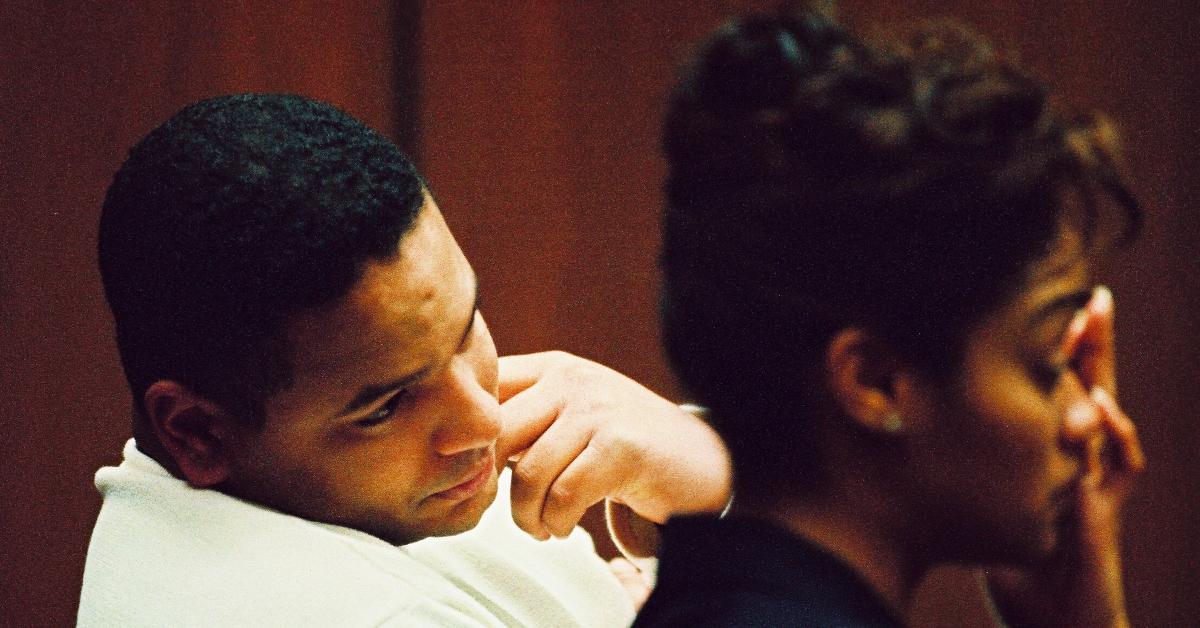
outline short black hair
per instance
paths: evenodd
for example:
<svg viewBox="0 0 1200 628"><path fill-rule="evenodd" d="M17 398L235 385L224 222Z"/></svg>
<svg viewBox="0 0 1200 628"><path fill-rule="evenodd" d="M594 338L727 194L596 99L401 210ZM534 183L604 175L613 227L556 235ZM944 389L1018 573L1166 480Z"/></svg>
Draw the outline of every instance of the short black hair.
<svg viewBox="0 0 1200 628"><path fill-rule="evenodd" d="M332 105L293 94L242 94L211 98L186 107L134 146L108 189L99 226L98 259L105 292L114 317L118 349L138 413L146 390L156 380L173 380L222 405L226 411L254 426L262 423L265 400L291 384L292 374L284 327L289 314L335 301L357 281L367 260L391 259L424 204L424 183L408 158L389 140Z"/></svg>
<svg viewBox="0 0 1200 628"><path fill-rule="evenodd" d="M733 452L740 491L818 475L820 455L805 417L829 403L823 373L825 347L838 330L857 325L874 332L914 366L936 378L950 378L963 357L968 330L1015 289L1031 263L1047 253L1068 210L1067 193L1081 199L1084 235L1090 237L1102 207L1120 206L1127 232L1135 231L1141 214L1116 169L1117 152L1109 124L1101 117L1065 113L1052 106L1044 89L1026 72L973 31L953 22L930 22L890 41L865 42L824 14L784 8L776 14L751 16L728 23L705 42L675 91L664 125L664 147L669 163L664 224L664 336L669 358L685 386L713 411L714 421Z"/></svg>

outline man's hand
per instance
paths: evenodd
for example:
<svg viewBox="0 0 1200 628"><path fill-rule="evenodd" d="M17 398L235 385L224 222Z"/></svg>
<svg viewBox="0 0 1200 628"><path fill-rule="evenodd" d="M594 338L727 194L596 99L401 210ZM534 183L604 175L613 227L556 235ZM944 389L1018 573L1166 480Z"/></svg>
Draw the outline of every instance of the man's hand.
<svg viewBox="0 0 1200 628"><path fill-rule="evenodd" d="M606 497L626 505L643 517L659 523L676 514L722 510L730 496L731 472L729 456L719 436L701 420L616 371L561 351L500 358L500 396L503 427L497 446L498 460L508 460L512 466L512 511L516 525L537 538L568 535L588 508Z"/></svg>
<svg viewBox="0 0 1200 628"><path fill-rule="evenodd" d="M1067 525L1055 554L1040 565L1027 568L1003 568L987 570L987 583L1001 617L1011 626L1078 626L1113 627L1129 625L1124 602L1119 544L1120 513L1135 477L1145 468L1145 458L1133 423L1115 401L1116 387L1112 297L1107 288L1101 287L1068 329L1065 345L1067 354L1074 357L1079 378L1088 390L1102 428L1100 435L1083 433L1080 423L1092 423L1088 418L1076 422L1068 415L1064 428L1067 440L1083 442L1085 469L1076 497L1073 520Z"/></svg>

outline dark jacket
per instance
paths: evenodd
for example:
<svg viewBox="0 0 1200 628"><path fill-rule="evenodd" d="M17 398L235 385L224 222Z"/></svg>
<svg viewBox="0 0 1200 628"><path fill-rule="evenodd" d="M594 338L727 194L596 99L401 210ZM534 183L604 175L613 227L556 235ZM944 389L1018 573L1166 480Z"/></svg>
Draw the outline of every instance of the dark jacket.
<svg viewBox="0 0 1200 628"><path fill-rule="evenodd" d="M690 626L702 626L903 628L903 622L895 617L872 589L842 562L816 546L784 530L763 522L736 518L686 517L673 519L663 528L658 577L655 589L634 624L635 628Z"/></svg>

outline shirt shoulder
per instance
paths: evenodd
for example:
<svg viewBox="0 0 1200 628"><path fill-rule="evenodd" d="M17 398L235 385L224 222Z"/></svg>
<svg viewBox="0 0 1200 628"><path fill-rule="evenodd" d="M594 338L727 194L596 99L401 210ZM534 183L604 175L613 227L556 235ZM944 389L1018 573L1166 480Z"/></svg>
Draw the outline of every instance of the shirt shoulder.
<svg viewBox="0 0 1200 628"><path fill-rule="evenodd" d="M97 486L105 497L88 550L78 617L80 626L203 625L306 626L310 625L507 626L533 625L624 626L633 618L632 605L582 531L568 539L539 543L512 524L506 474L501 495L475 530L452 537L430 539L399 547L355 530L304 520L209 490L194 489L168 473L150 459L128 447L124 464L97 472Z"/></svg>
<svg viewBox="0 0 1200 628"><path fill-rule="evenodd" d="M263 625L377 625L391 618L439 606L484 618L485 610L443 577L395 546L363 533L304 520L210 490L196 489L170 475L148 458L127 448L125 463L97 472L97 485L104 497L89 545L81 592L78 620L80 625Z"/></svg>

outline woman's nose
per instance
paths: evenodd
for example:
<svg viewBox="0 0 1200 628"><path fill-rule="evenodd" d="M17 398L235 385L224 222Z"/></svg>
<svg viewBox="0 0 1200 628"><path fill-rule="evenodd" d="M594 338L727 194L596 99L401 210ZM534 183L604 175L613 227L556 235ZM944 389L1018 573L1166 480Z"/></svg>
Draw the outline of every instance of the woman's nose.
<svg viewBox="0 0 1200 628"><path fill-rule="evenodd" d="M494 443L499 434L501 425L498 399L480 382L477 371L467 360L456 360L447 373L445 405L446 411L445 419L434 436L434 447L439 454L450 455L489 446Z"/></svg>

